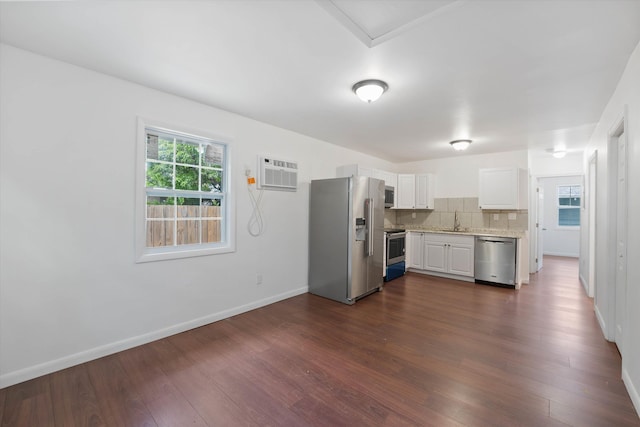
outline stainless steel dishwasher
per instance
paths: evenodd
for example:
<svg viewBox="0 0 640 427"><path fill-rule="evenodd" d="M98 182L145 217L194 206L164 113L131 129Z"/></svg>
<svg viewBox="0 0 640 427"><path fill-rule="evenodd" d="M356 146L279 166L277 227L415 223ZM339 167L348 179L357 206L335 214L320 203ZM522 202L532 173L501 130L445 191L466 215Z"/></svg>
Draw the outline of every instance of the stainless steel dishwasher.
<svg viewBox="0 0 640 427"><path fill-rule="evenodd" d="M515 286L516 282L516 259L517 239L513 238L482 236L476 236L475 247L475 281L479 283L483 283Z"/></svg>

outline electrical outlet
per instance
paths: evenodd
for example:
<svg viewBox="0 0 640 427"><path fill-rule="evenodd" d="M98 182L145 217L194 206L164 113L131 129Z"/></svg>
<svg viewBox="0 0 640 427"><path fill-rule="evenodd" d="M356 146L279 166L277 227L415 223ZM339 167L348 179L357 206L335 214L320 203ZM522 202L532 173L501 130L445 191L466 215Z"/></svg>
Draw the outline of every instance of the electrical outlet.
<svg viewBox="0 0 640 427"><path fill-rule="evenodd" d="M516 220L516 213L508 213L508 220L512 220L510 221Z"/></svg>
<svg viewBox="0 0 640 427"><path fill-rule="evenodd" d="M256 276L256 283L257 285L261 285L263 282L263 278L262 274L258 273Z"/></svg>
<svg viewBox="0 0 640 427"><path fill-rule="evenodd" d="M499 219L499 214L495 213L497 214L493 214L493 219L494 221L498 221Z"/></svg>
<svg viewBox="0 0 640 427"><path fill-rule="evenodd" d="M416 213L414 212L412 212L412 219L416 219Z"/></svg>

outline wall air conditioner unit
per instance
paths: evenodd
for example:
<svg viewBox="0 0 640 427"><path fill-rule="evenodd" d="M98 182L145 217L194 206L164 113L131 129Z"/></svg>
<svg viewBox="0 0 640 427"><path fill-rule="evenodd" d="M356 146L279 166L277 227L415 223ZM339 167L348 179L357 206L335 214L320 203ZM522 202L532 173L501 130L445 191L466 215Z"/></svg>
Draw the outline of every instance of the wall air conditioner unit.
<svg viewBox="0 0 640 427"><path fill-rule="evenodd" d="M259 173L258 188L270 190L274 190L297 191L298 164L295 162L274 159L270 157L259 157Z"/></svg>

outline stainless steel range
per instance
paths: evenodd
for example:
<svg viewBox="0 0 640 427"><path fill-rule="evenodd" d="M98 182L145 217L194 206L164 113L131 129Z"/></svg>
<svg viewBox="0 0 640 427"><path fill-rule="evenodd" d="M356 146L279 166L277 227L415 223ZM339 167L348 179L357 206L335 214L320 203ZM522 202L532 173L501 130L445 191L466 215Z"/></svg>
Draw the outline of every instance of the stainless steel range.
<svg viewBox="0 0 640 427"><path fill-rule="evenodd" d="M405 229L385 229L385 264L384 273L385 281L390 281L405 274L405 255L406 233Z"/></svg>

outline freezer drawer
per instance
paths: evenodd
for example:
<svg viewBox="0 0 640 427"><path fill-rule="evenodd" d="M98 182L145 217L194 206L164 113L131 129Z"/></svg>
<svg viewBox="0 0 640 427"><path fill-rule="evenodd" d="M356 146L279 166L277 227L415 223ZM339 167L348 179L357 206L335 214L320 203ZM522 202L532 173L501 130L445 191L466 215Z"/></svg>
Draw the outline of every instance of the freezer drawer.
<svg viewBox="0 0 640 427"><path fill-rule="evenodd" d="M515 286L516 280L516 257L517 239L511 238L477 236L475 244L475 278L476 282L484 283L482 282Z"/></svg>

